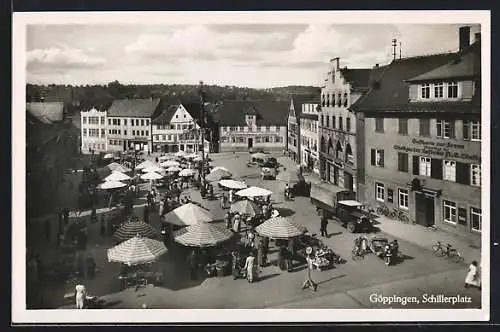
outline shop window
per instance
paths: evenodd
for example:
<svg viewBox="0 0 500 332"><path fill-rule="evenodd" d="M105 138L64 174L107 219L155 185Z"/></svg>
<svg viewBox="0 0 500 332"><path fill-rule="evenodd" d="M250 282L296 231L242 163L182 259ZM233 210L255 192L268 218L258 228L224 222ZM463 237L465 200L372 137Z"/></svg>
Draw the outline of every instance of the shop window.
<svg viewBox="0 0 500 332"><path fill-rule="evenodd" d="M385 132L384 131L384 119L382 118L375 118L375 131L381 133Z"/></svg>
<svg viewBox="0 0 500 332"><path fill-rule="evenodd" d="M454 161L444 160L443 177L444 180L456 182L456 162Z"/></svg>
<svg viewBox="0 0 500 332"><path fill-rule="evenodd" d="M404 209L408 209L409 205L409 194L408 190L402 189L398 189L398 203L399 207Z"/></svg>
<svg viewBox="0 0 500 332"><path fill-rule="evenodd" d="M442 120L437 120L436 122L437 136L438 137L447 139L456 137L455 136L455 123L454 121Z"/></svg>
<svg viewBox="0 0 500 332"><path fill-rule="evenodd" d="M409 168L409 158L408 153L403 153L399 152L398 155L398 171L403 172L408 172Z"/></svg>
<svg viewBox="0 0 500 332"><path fill-rule="evenodd" d="M450 201L444 200L443 203L443 220L448 223L455 224L457 223L457 208L456 203Z"/></svg>
<svg viewBox="0 0 500 332"><path fill-rule="evenodd" d="M475 208L471 208L470 211L470 215L471 229L478 232L481 232L482 226L482 213L481 209Z"/></svg>
<svg viewBox="0 0 500 332"><path fill-rule="evenodd" d="M470 184L473 186L481 186L481 165L477 164L471 164L470 167Z"/></svg>
<svg viewBox="0 0 500 332"><path fill-rule="evenodd" d="M377 182L375 184L375 192L376 200L382 202L386 201L385 200L385 189L384 184Z"/></svg>

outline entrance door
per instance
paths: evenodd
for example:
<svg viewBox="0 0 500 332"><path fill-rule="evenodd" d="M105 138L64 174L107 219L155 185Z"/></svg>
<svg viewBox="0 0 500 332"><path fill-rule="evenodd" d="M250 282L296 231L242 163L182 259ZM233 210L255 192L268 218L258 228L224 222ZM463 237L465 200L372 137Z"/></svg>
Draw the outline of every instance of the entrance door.
<svg viewBox="0 0 500 332"><path fill-rule="evenodd" d="M435 225L434 199L423 194L417 193L415 194L416 200L416 223L420 225L428 227Z"/></svg>
<svg viewBox="0 0 500 332"><path fill-rule="evenodd" d="M247 142L248 146L248 149L251 149L253 146L253 138L248 138Z"/></svg>
<svg viewBox="0 0 500 332"><path fill-rule="evenodd" d="M353 182L353 176L349 173L344 171L344 188L351 191L354 191Z"/></svg>

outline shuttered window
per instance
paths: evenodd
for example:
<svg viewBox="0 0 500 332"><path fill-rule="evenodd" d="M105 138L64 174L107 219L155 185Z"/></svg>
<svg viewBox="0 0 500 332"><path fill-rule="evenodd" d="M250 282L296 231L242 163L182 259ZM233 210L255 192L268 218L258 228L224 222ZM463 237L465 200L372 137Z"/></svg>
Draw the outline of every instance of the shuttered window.
<svg viewBox="0 0 500 332"><path fill-rule="evenodd" d="M426 137L430 136L430 119L419 119L419 135L422 136Z"/></svg>
<svg viewBox="0 0 500 332"><path fill-rule="evenodd" d="M409 168L408 161L408 154L406 153L398 153L398 171L404 172L408 172Z"/></svg>
<svg viewBox="0 0 500 332"><path fill-rule="evenodd" d="M438 179L442 179L443 171L443 161L440 159L431 159L431 178Z"/></svg>
<svg viewBox="0 0 500 332"><path fill-rule="evenodd" d="M398 133L401 135L407 135L408 133L408 119L403 118L399 118L398 121Z"/></svg>
<svg viewBox="0 0 500 332"><path fill-rule="evenodd" d="M469 185L470 183L470 165L468 164L463 163L459 162L456 162L456 182L461 183L459 184Z"/></svg>
<svg viewBox="0 0 500 332"><path fill-rule="evenodd" d="M412 161L413 175L419 175L419 157L417 156L413 156Z"/></svg>

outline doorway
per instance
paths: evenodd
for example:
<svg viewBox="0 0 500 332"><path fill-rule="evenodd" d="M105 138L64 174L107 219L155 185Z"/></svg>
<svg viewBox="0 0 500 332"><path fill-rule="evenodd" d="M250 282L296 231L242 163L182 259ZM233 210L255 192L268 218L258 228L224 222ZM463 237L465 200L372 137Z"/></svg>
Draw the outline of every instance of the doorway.
<svg viewBox="0 0 500 332"><path fill-rule="evenodd" d="M253 146L253 138L248 138L247 142L248 146L248 149L251 149Z"/></svg>
<svg viewBox="0 0 500 332"><path fill-rule="evenodd" d="M423 226L428 227L435 225L435 203L433 198L421 193L415 193L416 207L416 223Z"/></svg>

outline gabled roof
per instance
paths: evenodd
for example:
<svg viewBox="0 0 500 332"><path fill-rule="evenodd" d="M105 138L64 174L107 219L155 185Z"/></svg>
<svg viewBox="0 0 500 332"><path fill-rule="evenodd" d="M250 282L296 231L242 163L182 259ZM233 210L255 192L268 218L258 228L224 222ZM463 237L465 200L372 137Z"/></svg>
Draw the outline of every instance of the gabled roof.
<svg viewBox="0 0 500 332"><path fill-rule="evenodd" d="M374 68L371 73L369 78L370 84L370 89L349 108L354 111L399 111L405 109L409 103L409 84L405 82L410 78L426 73L451 61L455 57L455 53L440 54L399 59L394 60L388 65L380 67Z"/></svg>
<svg viewBox="0 0 500 332"><path fill-rule="evenodd" d="M224 126L239 125L246 125L245 116L248 113L256 115L256 125L273 125L286 126L289 109L289 102L282 101L254 100L252 101L225 101L217 107L217 117L219 124Z"/></svg>
<svg viewBox="0 0 500 332"><path fill-rule="evenodd" d="M26 105L27 111L36 118L43 123L48 124L54 122L63 120L64 112L64 102L28 102Z"/></svg>
<svg viewBox="0 0 500 332"><path fill-rule="evenodd" d="M302 105L305 104L311 103L312 104L320 104L320 100L317 96L307 95L296 94L291 96L291 103L293 103L295 113L295 117L298 118L302 112Z"/></svg>
<svg viewBox="0 0 500 332"><path fill-rule="evenodd" d="M153 116L157 110L160 103L160 99L134 99L114 100L108 112L108 117L138 117L149 118Z"/></svg>
<svg viewBox="0 0 500 332"><path fill-rule="evenodd" d="M178 105L171 105L166 109L165 109L156 117L152 120L152 124L158 124L165 125L170 124L170 122L173 116L178 108Z"/></svg>
<svg viewBox="0 0 500 332"><path fill-rule="evenodd" d="M412 82L435 81L451 79L461 79L477 77L481 74L481 69L480 65L481 53L480 42L476 42L461 52L457 54L455 59L452 60L444 65L422 74L407 80L408 82Z"/></svg>
<svg viewBox="0 0 500 332"><path fill-rule="evenodd" d="M189 102L187 103L182 103L182 104L186 110L191 116L194 120L198 119L200 118L200 114L201 106L199 102Z"/></svg>
<svg viewBox="0 0 500 332"><path fill-rule="evenodd" d="M354 91L360 91L368 89L369 85L369 80L371 72L371 69L349 69L345 68L340 70L340 71L344 78L351 86Z"/></svg>

